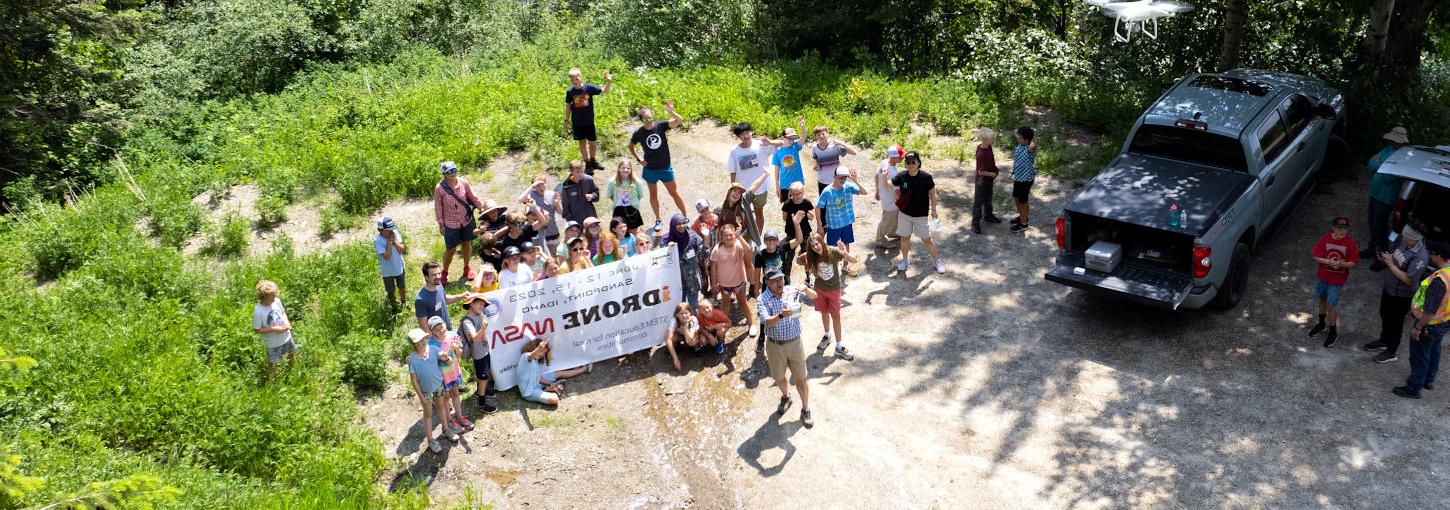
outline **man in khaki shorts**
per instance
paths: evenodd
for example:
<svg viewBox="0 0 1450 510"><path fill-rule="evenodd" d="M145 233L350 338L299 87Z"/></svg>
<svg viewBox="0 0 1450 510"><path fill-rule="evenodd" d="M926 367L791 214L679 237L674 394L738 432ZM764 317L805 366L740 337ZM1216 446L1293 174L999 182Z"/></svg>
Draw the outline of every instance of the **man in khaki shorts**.
<svg viewBox="0 0 1450 510"><path fill-rule="evenodd" d="M781 399L776 413L782 417L791 404L786 376L787 368L790 372L790 382L795 385L802 401L801 420L803 426L810 429L814 424L809 408L809 394L804 349L801 338L801 328L799 316L801 309L801 294L815 300L815 292L809 288L787 287L784 282L784 273L778 270L771 270L766 275L766 288L762 290L757 300L758 311L762 320L766 356L771 376L782 393Z"/></svg>
<svg viewBox="0 0 1450 510"><path fill-rule="evenodd" d="M938 249L931 236L930 221L938 218L936 189L931 175L921 169L922 162L918 152L910 151L905 154L904 161L907 170L896 175L890 182L891 186L901 198L897 225L899 238L900 260L896 266L897 271L904 274L909 264L911 244L911 236L915 235L920 239L933 261L933 267L938 274L945 272Z"/></svg>

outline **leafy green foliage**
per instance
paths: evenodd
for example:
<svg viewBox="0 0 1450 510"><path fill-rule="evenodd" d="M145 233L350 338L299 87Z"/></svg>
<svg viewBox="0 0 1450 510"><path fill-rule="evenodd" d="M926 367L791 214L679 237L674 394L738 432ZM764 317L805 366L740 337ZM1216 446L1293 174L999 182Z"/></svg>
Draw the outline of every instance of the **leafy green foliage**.
<svg viewBox="0 0 1450 510"><path fill-rule="evenodd" d="M202 251L206 254L220 258L236 258L246 254L250 240L251 232L251 224L236 211L230 211L217 222L207 226L206 233L206 243Z"/></svg>
<svg viewBox="0 0 1450 510"><path fill-rule="evenodd" d="M283 223L287 220L287 214L286 209L288 204L285 198L273 196L263 196L256 201L255 206L258 216L256 226L260 229L267 230L275 227Z"/></svg>

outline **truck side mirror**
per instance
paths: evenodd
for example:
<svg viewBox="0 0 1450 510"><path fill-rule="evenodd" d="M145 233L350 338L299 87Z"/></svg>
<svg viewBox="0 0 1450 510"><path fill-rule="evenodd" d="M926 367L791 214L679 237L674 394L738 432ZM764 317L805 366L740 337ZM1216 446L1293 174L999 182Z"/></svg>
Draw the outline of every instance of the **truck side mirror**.
<svg viewBox="0 0 1450 510"><path fill-rule="evenodd" d="M1315 109L1315 114L1322 118L1329 119L1333 119L1337 117L1337 112L1331 105L1320 103Z"/></svg>

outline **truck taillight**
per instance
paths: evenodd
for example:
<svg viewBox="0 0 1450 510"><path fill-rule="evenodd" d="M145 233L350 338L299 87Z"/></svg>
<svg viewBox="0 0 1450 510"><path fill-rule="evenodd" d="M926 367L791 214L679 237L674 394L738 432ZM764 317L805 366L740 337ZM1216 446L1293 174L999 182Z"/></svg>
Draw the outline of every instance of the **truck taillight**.
<svg viewBox="0 0 1450 510"><path fill-rule="evenodd" d="M1205 246L1195 246L1193 249L1193 276L1196 278L1203 278L1207 276L1212 267L1211 255L1212 251L1211 247Z"/></svg>
<svg viewBox="0 0 1450 510"><path fill-rule="evenodd" d="M1060 216L1056 218L1055 225L1055 234L1056 242L1060 250L1061 249L1065 249L1065 218Z"/></svg>

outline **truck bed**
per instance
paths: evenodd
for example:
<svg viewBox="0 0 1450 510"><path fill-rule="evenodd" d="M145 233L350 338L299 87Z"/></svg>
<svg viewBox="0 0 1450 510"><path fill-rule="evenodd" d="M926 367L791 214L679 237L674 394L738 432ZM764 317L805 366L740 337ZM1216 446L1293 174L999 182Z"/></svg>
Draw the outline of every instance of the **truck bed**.
<svg viewBox="0 0 1450 510"><path fill-rule="evenodd" d="M1195 237L1203 235L1250 186L1255 178L1246 173L1154 157L1126 153L1119 156L1064 207L1067 211ZM1169 224L1169 210L1174 203L1187 213L1187 223L1176 226Z"/></svg>

